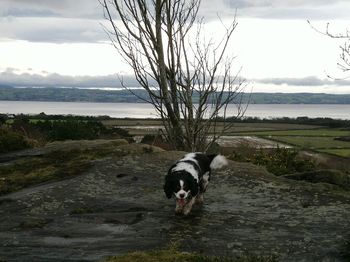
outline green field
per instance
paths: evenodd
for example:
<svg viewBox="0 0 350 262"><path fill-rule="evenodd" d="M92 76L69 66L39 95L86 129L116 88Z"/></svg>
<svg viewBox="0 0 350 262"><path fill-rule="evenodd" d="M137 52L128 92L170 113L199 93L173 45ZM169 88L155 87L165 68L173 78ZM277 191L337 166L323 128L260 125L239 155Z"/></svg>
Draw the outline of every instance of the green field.
<svg viewBox="0 0 350 262"><path fill-rule="evenodd" d="M248 134L253 134L256 132L265 132L268 134L272 131L286 131L302 129L305 130L311 130L321 128L320 126L310 125L289 124L283 123L234 123L232 127L228 129L225 133L225 135L232 135L239 134L245 132ZM107 128L111 128L115 126L124 128L128 130L131 135L137 135L156 134L161 127L162 129L162 123L160 120L152 119L114 119L110 120L103 120L102 122ZM221 130L223 124L218 122L218 129L216 130Z"/></svg>
<svg viewBox="0 0 350 262"><path fill-rule="evenodd" d="M322 150L317 150L324 153L340 156L343 157L350 158L350 149L320 149Z"/></svg>
<svg viewBox="0 0 350 262"><path fill-rule="evenodd" d="M322 128L323 129L312 129L290 130L280 130L276 131L272 130L268 131L264 131L244 132L245 133L239 132L239 135L245 135L266 136L292 136L313 137L335 137L346 136L350 136L350 130L336 129L329 129L331 128L326 129ZM304 128L301 125L300 128Z"/></svg>
<svg viewBox="0 0 350 262"><path fill-rule="evenodd" d="M343 157L350 157L350 142L335 140L335 138L340 137L350 136L350 129L330 128L322 126L297 124L277 123L235 123L232 127L225 132L225 136L255 136L270 140L288 144L302 149L315 151ZM118 126L127 129L131 135L136 135L157 134L162 125L161 120L149 119L115 119L111 120L104 120L102 123L108 127ZM219 130L223 123L219 123Z"/></svg>
<svg viewBox="0 0 350 262"><path fill-rule="evenodd" d="M270 137L266 137L266 138L278 141L283 142L300 147L306 149L341 149L346 148L350 149L350 142L349 142L334 140L334 137L322 137L312 136L314 137L306 136L268 136Z"/></svg>
<svg viewBox="0 0 350 262"><path fill-rule="evenodd" d="M255 136L292 145L302 149L315 151L329 154L344 157L350 157L350 142L346 141L342 141L336 140L336 138L350 136L350 130L341 129L325 128L320 128L318 129L310 129L288 130L279 130L277 131L273 130L267 131L241 132L234 133L233 135L246 136Z"/></svg>
<svg viewBox="0 0 350 262"><path fill-rule="evenodd" d="M311 150L343 157L350 157L350 142L335 140L335 138L342 137L350 137L350 128L331 128L324 126L314 125L262 122L254 123L238 122L240 123L234 123L229 129L225 131L225 136L254 136L291 145L306 150ZM162 121L159 119L105 119L100 121L109 129L115 127L122 128L128 131L131 136L142 136L150 134L159 134L162 127ZM218 131L222 130L223 123L219 122L216 130ZM37 119L33 118L29 121L33 123L38 121ZM14 121L8 118L7 123L10 124Z"/></svg>

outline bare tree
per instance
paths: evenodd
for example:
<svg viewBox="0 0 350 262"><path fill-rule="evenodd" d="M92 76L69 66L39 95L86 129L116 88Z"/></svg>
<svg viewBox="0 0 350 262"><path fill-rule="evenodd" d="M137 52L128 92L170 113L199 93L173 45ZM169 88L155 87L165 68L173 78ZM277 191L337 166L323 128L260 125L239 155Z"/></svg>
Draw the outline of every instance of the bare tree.
<svg viewBox="0 0 350 262"><path fill-rule="evenodd" d="M338 68L344 73L346 73L350 72L350 32L347 28L344 33L335 33L330 30L330 25L328 22L324 30L320 30L316 28L312 25L310 21L308 21L308 22L313 29L318 32L334 39L345 39L344 43L339 46L340 50L340 62L337 63ZM329 76L329 77L334 79L334 77ZM344 78L348 78L350 76L348 76Z"/></svg>
<svg viewBox="0 0 350 262"><path fill-rule="evenodd" d="M143 100L154 106L164 124L167 140L177 149L196 151L207 150L231 125L226 121L228 104L237 103L237 113L235 117L243 116L244 109L241 105L242 92L244 85L237 73L233 74L233 57L227 57L225 53L237 23L235 19L225 30L224 36L216 43L211 40L207 41L202 33L203 27L203 20L196 20L201 0L100 0L105 12L105 16L109 21L113 29L106 29L113 45L133 70L138 83L148 92L148 99Z"/></svg>

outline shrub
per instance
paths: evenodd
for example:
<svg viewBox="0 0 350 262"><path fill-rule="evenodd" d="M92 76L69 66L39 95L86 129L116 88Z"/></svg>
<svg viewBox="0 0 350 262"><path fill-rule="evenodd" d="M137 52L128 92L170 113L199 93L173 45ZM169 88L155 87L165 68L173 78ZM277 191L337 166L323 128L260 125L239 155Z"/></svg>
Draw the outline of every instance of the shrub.
<svg viewBox="0 0 350 262"><path fill-rule="evenodd" d="M298 172L312 171L315 167L315 163L311 160L307 159L300 159L298 156L298 151L294 149L280 148L275 149L267 151L268 150L259 149L252 154L244 156L241 154L234 154L228 157L236 161L247 162L251 162L257 165L264 166L270 172L278 176Z"/></svg>
<svg viewBox="0 0 350 262"><path fill-rule="evenodd" d="M129 132L128 130L118 127L113 127L112 132L116 134L122 138L127 138L132 137Z"/></svg>
<svg viewBox="0 0 350 262"><path fill-rule="evenodd" d="M174 147L170 144L160 135L155 135L147 134L142 138L141 143L147 144L159 147L165 150L174 150Z"/></svg>
<svg viewBox="0 0 350 262"><path fill-rule="evenodd" d="M6 123L7 117L6 115L2 114L0 114L0 126Z"/></svg>
<svg viewBox="0 0 350 262"><path fill-rule="evenodd" d="M0 131L0 153L4 153L9 152L14 150L18 150L30 147L30 146L25 138L20 134L7 129L1 128Z"/></svg>
<svg viewBox="0 0 350 262"><path fill-rule="evenodd" d="M99 137L101 133L105 131L105 128L101 122L95 121L66 120L62 120L54 121L47 120L43 121L39 121L33 125L43 133L47 135L47 137L50 141L61 140L72 140L91 139L95 139Z"/></svg>
<svg viewBox="0 0 350 262"><path fill-rule="evenodd" d="M278 261L276 255L259 256L261 255L249 255L249 254L231 258L229 257L225 257L209 256L201 254L196 253L182 252L177 249L172 247L165 249L152 250L140 252L140 251L132 252L124 255L111 257L107 258L104 262L127 262L131 261L138 262L274 262Z"/></svg>

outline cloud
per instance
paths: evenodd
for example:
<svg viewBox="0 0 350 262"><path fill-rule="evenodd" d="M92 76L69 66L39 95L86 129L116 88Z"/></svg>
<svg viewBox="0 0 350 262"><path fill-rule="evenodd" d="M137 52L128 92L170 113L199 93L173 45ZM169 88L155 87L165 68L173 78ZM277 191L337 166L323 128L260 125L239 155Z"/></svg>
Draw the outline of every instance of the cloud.
<svg viewBox="0 0 350 262"><path fill-rule="evenodd" d="M103 16L102 8L98 1L98 0L64 0L55 1L49 0L2 0L0 3L0 15L4 16L33 17L54 16L66 18L80 18L101 19ZM203 13L209 16L214 13L224 13L228 11L232 14L232 10L238 9L244 11L245 9L249 9L253 16L260 12L262 15L261 9L268 10L288 9L290 8L314 10L314 9L326 7L326 11L329 11L329 7L339 6L340 5L349 2L346 0L307 0L309 1L301 0L219 0L215 1L209 0L202 0L202 9L207 11ZM334 13L335 18L340 14Z"/></svg>
<svg viewBox="0 0 350 262"><path fill-rule="evenodd" d="M57 1L45 0L0 0L0 41L9 39L16 40L24 40L34 42L69 43L84 42L96 42L109 40L100 23L106 23L103 13L103 9L98 0L61 0Z"/></svg>
<svg viewBox="0 0 350 262"><path fill-rule="evenodd" d="M310 77L298 78L273 78L255 79L253 80L257 83L268 84L279 85L300 86L350 86L350 80L341 80L321 79L314 76L308 76Z"/></svg>
<svg viewBox="0 0 350 262"><path fill-rule="evenodd" d="M214 1L208 0L203 0L200 15L213 19L216 19L218 15L222 17L232 17L237 9L237 17L263 18L264 19L301 19L326 20L330 19L334 20L339 19L348 19L350 5L349 1L343 0L336 0L332 1L326 0L308 0L310 1L301 0L222 0Z"/></svg>
<svg viewBox="0 0 350 262"><path fill-rule="evenodd" d="M0 0L0 40L10 39L25 40L35 42L69 43L74 42L96 42L109 40L100 25L101 22L108 26L109 24L104 18L103 9L98 0L62 0L58 1L44 0ZM209 0L202 0L199 16L205 17L208 20L218 19L218 16L225 18L234 16L237 8L238 17L250 17L282 19L308 19L312 20L325 19L335 19L348 18L350 7L350 2L343 0L310 0L308 1L300 0L219 0L215 1Z"/></svg>
<svg viewBox="0 0 350 262"><path fill-rule="evenodd" d="M47 0L2 0L0 3L0 16L7 17L5 16L26 17L52 17L52 16L64 18L77 18L102 19L103 15L102 8L98 1L99 0L61 0L57 1Z"/></svg>
<svg viewBox="0 0 350 262"><path fill-rule="evenodd" d="M278 0L226 0L225 2L229 5L238 8L264 7L267 8L289 7L293 7L316 6L333 5L340 2L344 2L344 0L335 0L331 1L327 0L307 0L309 1L301 0L282 0L284 1Z"/></svg>
<svg viewBox="0 0 350 262"><path fill-rule="evenodd" d="M99 76L71 76L61 75L56 73L52 73L44 75L26 73L18 74L18 70L13 68L7 68L6 70L0 73L0 85L7 85L17 87L81 87L109 87L114 88L122 87L121 82L120 84L119 76L115 74L111 75ZM126 86L131 87L135 87L139 85L134 76L129 75L121 76Z"/></svg>
<svg viewBox="0 0 350 262"><path fill-rule="evenodd" d="M69 76L52 73L43 72L43 74L19 73L20 71L14 68L7 68L6 70L0 73L0 85L7 85L17 87L110 87L114 88L122 87L118 75L114 74L101 76ZM350 80L341 80L321 79L314 76L308 76L310 77L298 78L275 78L253 79L256 85L261 84L296 86L308 86L312 87L329 86L350 86ZM140 86L133 75L123 75L122 77L125 84L130 87L135 87ZM31 72L30 67L27 71Z"/></svg>
<svg viewBox="0 0 350 262"><path fill-rule="evenodd" d="M17 18L0 18L0 39L9 39L24 40L32 42L52 42L50 43L94 42L107 41L108 37L98 20L80 19L66 18L48 17L44 18L30 17L24 17L20 18L16 17Z"/></svg>

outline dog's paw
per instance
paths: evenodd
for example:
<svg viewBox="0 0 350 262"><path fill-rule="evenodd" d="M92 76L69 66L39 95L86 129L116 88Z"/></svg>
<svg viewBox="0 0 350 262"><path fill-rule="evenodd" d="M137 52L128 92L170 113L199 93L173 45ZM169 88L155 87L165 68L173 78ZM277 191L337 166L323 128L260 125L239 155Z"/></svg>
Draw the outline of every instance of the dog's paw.
<svg viewBox="0 0 350 262"><path fill-rule="evenodd" d="M203 195L198 195L196 198L196 199L195 203L199 205L203 205L204 201L204 199Z"/></svg>
<svg viewBox="0 0 350 262"><path fill-rule="evenodd" d="M175 209L175 213L178 214L182 214L183 212L183 207L176 207Z"/></svg>
<svg viewBox="0 0 350 262"><path fill-rule="evenodd" d="M190 209L185 209L183 212L184 217L185 216L189 215L190 211L192 210Z"/></svg>

